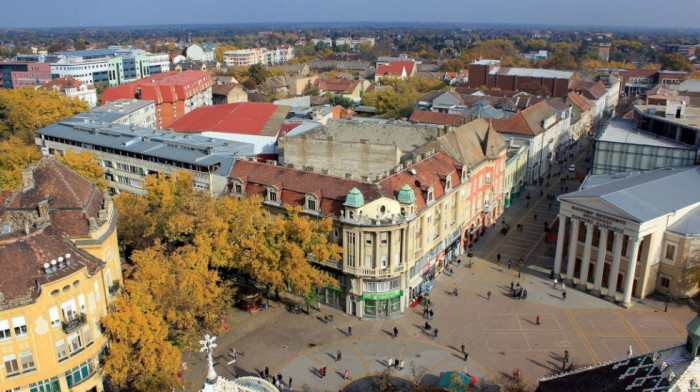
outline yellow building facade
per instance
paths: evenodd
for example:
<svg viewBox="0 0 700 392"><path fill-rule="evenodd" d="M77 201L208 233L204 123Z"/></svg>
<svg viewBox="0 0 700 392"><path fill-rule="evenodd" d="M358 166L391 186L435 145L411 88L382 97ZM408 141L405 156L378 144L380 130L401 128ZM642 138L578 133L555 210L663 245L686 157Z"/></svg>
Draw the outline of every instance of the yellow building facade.
<svg viewBox="0 0 700 392"><path fill-rule="evenodd" d="M107 314L122 277L116 229L118 216L108 195L96 189L92 183L52 158L46 157L23 171L23 188L15 192L0 194L0 219L3 230L0 234L0 354L3 364L0 374L0 390L28 392L45 391L102 392L104 387L98 369L101 354L107 343L107 337L101 333L100 319Z"/></svg>

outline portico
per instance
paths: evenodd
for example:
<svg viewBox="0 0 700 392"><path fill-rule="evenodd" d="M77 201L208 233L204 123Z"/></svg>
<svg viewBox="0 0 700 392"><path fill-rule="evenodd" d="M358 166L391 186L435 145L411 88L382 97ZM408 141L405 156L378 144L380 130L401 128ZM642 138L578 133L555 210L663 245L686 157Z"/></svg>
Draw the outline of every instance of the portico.
<svg viewBox="0 0 700 392"><path fill-rule="evenodd" d="M589 176L578 191L560 196L559 226L553 272L555 277L562 278L562 266L566 263L565 280L569 285L598 296L603 296L612 301L620 301L625 308L631 306L633 296L643 298L655 291L671 291L671 281L681 286L681 274L688 267L675 258L673 253L667 253L665 248L669 243L668 228L681 219L696 215L700 201L700 172L697 168L665 169L642 173L629 173L613 175ZM660 270L668 271L665 265L672 264L678 272L674 279L666 278L667 286L657 287L661 280L658 276ZM568 236L568 256L564 259L564 243ZM688 291L688 287L675 287L681 292Z"/></svg>

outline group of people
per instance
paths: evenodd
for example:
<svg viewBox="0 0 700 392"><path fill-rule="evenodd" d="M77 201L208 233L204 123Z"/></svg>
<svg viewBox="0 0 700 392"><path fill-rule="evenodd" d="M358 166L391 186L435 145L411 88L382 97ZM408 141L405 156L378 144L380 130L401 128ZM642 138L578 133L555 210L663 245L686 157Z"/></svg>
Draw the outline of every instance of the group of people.
<svg viewBox="0 0 700 392"><path fill-rule="evenodd" d="M265 369L260 371L260 377L273 383L280 391L283 387L287 387L291 392L293 389L293 381L292 377L289 377L289 381L285 384L282 374L278 374L275 376L270 376L269 368L266 365ZM325 373L325 365L324 367L324 375Z"/></svg>
<svg viewBox="0 0 700 392"><path fill-rule="evenodd" d="M514 282L511 282L511 293L513 298L516 299L527 299L527 291L525 288L521 287L519 281L516 285Z"/></svg>

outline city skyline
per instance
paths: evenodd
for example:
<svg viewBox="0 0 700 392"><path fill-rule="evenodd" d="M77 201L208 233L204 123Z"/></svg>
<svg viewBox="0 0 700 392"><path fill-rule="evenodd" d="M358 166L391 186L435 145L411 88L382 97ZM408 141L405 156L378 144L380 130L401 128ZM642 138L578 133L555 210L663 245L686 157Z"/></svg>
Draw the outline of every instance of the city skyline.
<svg viewBox="0 0 700 392"><path fill-rule="evenodd" d="M193 14L190 9L194 4L180 0L140 2L133 0L126 0L119 3L98 3L81 0L68 0L58 3L41 0L28 0L23 2L12 2L4 6L5 15L12 15L11 20L6 20L3 28L27 28L193 24L289 23L319 22L324 23L371 22L393 22L518 24L541 25L671 28L699 28L696 17L700 12L700 2L692 0L672 0L672 10L678 10L671 19L659 17L659 2L648 0L611 2L603 0L593 0L586 2L563 0L554 4L547 0L534 0L527 2L516 0L496 0L491 7L485 8L475 1L446 0L435 3L427 3L415 0L386 0L378 3L366 0L339 3L332 6L319 0L270 0L263 2L226 2L218 0L204 0L197 2L197 10L211 9L217 12L202 12Z"/></svg>

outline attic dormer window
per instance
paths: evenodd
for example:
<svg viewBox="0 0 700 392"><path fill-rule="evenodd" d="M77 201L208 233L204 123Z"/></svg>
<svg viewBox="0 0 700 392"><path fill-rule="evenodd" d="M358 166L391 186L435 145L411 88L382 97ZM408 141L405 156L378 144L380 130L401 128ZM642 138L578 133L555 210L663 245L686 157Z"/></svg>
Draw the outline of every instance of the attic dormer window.
<svg viewBox="0 0 700 392"><path fill-rule="evenodd" d="M306 206L305 204L306 209L313 211L318 211L318 198L314 195L307 195L306 198Z"/></svg>
<svg viewBox="0 0 700 392"><path fill-rule="evenodd" d="M434 201L434 196L433 187L430 187L427 192L427 202L429 203Z"/></svg>
<svg viewBox="0 0 700 392"><path fill-rule="evenodd" d="M237 179L235 179L234 182L234 193L238 195L243 195L243 183L241 180Z"/></svg>
<svg viewBox="0 0 700 392"><path fill-rule="evenodd" d="M446 179L446 184L445 188L446 190L450 190L452 187L451 180L451 176L448 176Z"/></svg>
<svg viewBox="0 0 700 392"><path fill-rule="evenodd" d="M275 187L269 187L267 191L267 200L271 202L278 202L279 200L278 189Z"/></svg>

